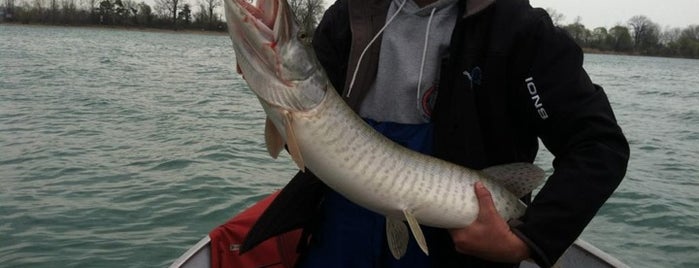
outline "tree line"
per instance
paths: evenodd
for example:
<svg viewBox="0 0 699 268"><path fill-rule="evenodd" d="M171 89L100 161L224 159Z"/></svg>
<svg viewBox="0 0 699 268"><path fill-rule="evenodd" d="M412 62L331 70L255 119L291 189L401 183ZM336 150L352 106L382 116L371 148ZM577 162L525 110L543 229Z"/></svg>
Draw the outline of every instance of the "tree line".
<svg viewBox="0 0 699 268"><path fill-rule="evenodd" d="M199 0L197 11L193 11L194 7L185 0L156 0L153 6L143 2L137 2L133 0L26 0L19 2L15 0L4 0L5 22L11 22L27 24L63 25L76 26L94 25L132 27L178 29L197 29L225 31L225 24L221 18L214 10L221 5L221 0Z"/></svg>
<svg viewBox="0 0 699 268"><path fill-rule="evenodd" d="M222 6L222 0L156 0L152 6L144 2L138 2L131 0L4 0L4 5L0 6L0 21L28 24L35 24L81 26L93 25L100 26L135 27L145 28L206 30L226 32L226 24L219 11ZM324 10L321 0L291 0L289 2L304 29L311 35Z"/></svg>
<svg viewBox="0 0 699 268"><path fill-rule="evenodd" d="M609 52L625 54L652 56L677 57L699 59L699 25L693 25L683 28L672 28L668 27L661 29L660 25L654 22L648 17L642 15L632 16L625 25L617 25L608 29L604 27L598 27L590 30L580 23L581 17L576 18L574 23L562 26L563 15L551 9L547 9L554 23L558 26L566 30L581 47L598 52Z"/></svg>
<svg viewBox="0 0 699 268"><path fill-rule="evenodd" d="M77 25L97 25L131 27L226 31L226 25L218 10L222 5L222 0L155 0L153 7L143 2L138 3L133 0L4 0L4 5L0 6L0 20L29 24ZM630 18L625 25L617 25L608 29L604 27L598 27L591 30L586 28L579 16L572 24L562 25L563 15L552 9L547 9L554 23L568 32L579 45L589 51L639 55L694 58L699 60L699 25L692 25L685 28L667 28L663 29L649 18L641 15ZM322 0L290 0L289 3L303 30L311 36L324 11ZM199 1L191 4L190 1Z"/></svg>

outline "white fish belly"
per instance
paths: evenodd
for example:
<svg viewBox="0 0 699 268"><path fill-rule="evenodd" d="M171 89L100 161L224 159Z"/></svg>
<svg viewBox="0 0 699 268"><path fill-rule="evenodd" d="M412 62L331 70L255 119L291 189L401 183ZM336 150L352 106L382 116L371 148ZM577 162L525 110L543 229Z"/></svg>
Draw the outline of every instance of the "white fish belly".
<svg viewBox="0 0 699 268"><path fill-rule="evenodd" d="M409 150L389 140L373 129L348 108L334 90L328 90L322 103L316 108L308 112L294 113L292 126L306 166L326 184L350 200L366 208L389 217L403 219L403 209L412 212L421 224L444 228L456 228L465 226L474 220L478 212L478 206L472 185L479 180L483 181L492 194L499 212L504 218L515 217L522 213L519 202L515 196L475 171Z"/></svg>

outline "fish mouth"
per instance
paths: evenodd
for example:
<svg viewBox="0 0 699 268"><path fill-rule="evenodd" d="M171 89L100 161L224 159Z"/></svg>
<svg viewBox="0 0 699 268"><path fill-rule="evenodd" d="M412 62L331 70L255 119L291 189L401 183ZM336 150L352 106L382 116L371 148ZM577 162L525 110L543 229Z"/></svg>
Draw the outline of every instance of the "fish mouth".
<svg viewBox="0 0 699 268"><path fill-rule="evenodd" d="M272 106L283 107L288 110L305 110L316 105L324 93L325 86L322 71L311 48L303 43L305 35L300 32L294 16L288 3L284 0L258 0L253 4L243 0L224 0L226 17L229 33L235 52L238 70L250 88L259 98Z"/></svg>
<svg viewBox="0 0 699 268"><path fill-rule="evenodd" d="M284 11L285 2L277 0L259 0L255 1L255 5L245 0L225 0L228 7L226 14L228 21L236 22L233 29L247 28L255 30L257 39L264 42L274 42L279 36L280 31L287 17ZM236 35L239 37L248 35ZM261 43L256 44L261 46Z"/></svg>
<svg viewBox="0 0 699 268"><path fill-rule="evenodd" d="M258 65L257 61L262 61L267 69L279 73L280 53L280 47L289 41L294 23L294 19L289 10L288 4L284 1L278 0L256 0L255 5L245 0L224 0L226 8L226 15L230 37L232 39L238 60L239 62L241 56L252 65Z"/></svg>
<svg viewBox="0 0 699 268"><path fill-rule="evenodd" d="M288 3L284 0L257 0L254 5L244 0L224 0L226 8L226 15L229 33L235 50L240 72L245 78L252 73L263 71L268 79L273 77L280 83L291 86L297 81L307 79L316 68L308 60L314 57L310 51L310 47L304 46L301 39L305 34L299 33L299 29L294 16Z"/></svg>

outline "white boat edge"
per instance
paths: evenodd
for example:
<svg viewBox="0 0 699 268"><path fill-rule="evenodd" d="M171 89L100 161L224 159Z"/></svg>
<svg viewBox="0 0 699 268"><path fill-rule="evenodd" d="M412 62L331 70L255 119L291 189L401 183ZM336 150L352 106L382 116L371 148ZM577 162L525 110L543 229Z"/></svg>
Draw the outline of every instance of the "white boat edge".
<svg viewBox="0 0 699 268"><path fill-rule="evenodd" d="M584 268L588 267L593 268L604 267L625 268L629 268L629 266L612 256L591 244L581 239L577 239L561 257L553 267L578 268ZM520 264L520 268L534 268L541 267L532 262L525 261Z"/></svg>
<svg viewBox="0 0 699 268"><path fill-rule="evenodd" d="M589 243L578 238L571 247L567 250L554 267L579 268L613 267L616 268L629 268L629 266ZM210 262L211 258L210 237L207 235L190 248L170 265L170 268L207 268L211 267ZM535 268L539 266L532 262L525 261L520 264L520 268Z"/></svg>
<svg viewBox="0 0 699 268"><path fill-rule="evenodd" d="M171 268L198 268L211 267L211 248L210 244L211 240L209 236L207 235L190 248L169 266Z"/></svg>

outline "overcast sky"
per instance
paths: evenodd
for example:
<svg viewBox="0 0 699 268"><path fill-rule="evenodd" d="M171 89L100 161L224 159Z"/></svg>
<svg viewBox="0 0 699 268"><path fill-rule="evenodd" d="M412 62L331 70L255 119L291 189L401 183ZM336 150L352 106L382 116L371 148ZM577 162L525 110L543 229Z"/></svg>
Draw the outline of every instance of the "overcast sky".
<svg viewBox="0 0 699 268"><path fill-rule="evenodd" d="M564 15L563 24L568 24L573 22L579 15L582 19L581 23L590 29L601 26L606 28L610 28L619 24L625 25L631 17L638 15L644 15L660 25L662 30L667 26L684 28L690 25L699 25L699 0L530 0L531 5L546 8L551 8ZM331 4L335 0L323 0L327 3Z"/></svg>
<svg viewBox="0 0 699 268"><path fill-rule="evenodd" d="M665 26L685 28L690 25L699 25L699 0L530 0L531 5L546 8L551 8L565 16L563 24L572 23L578 15L582 18L582 23L586 28L591 29L601 26L609 28L619 24L625 25L631 17L638 15L644 15L656 23L660 25L662 30Z"/></svg>

